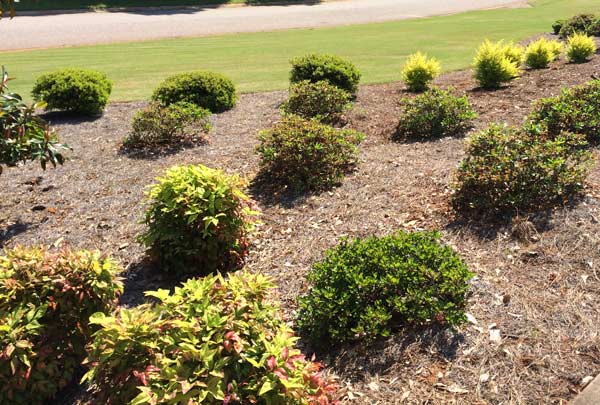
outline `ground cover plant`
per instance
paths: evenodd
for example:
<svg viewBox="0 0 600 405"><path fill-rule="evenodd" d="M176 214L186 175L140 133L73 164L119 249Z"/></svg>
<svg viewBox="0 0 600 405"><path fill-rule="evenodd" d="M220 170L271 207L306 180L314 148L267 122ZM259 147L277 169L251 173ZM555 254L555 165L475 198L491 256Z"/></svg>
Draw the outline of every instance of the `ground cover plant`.
<svg viewBox="0 0 600 405"><path fill-rule="evenodd" d="M501 41L496 43L486 40L479 48L474 61L475 77L480 86L485 89L497 89L504 83L509 82L520 75L520 70L521 50L510 44L506 44Z"/></svg>
<svg viewBox="0 0 600 405"><path fill-rule="evenodd" d="M294 84L290 87L288 100L281 106L284 113L297 115L307 119L316 119L321 122L330 124L334 124L338 123L342 120L344 112L351 108L351 95L346 91L331 84L326 81L322 81L314 83L309 81L302 81Z"/></svg>
<svg viewBox="0 0 600 405"><path fill-rule="evenodd" d="M68 68L44 74L37 78L32 91L33 100L45 103L46 110L61 110L86 115L93 115L100 114L106 105L112 90L113 84L104 73L87 69L80 69Z"/></svg>
<svg viewBox="0 0 600 405"><path fill-rule="evenodd" d="M238 268L243 264L250 242L249 237L256 224L256 211L252 209L252 202L244 193L245 182L236 175L227 175L221 171L200 165L172 166L147 192L147 206L144 221L148 229L140 236L140 240L149 250L150 255L160 263L161 270L181 274L205 275L219 270L223 271Z"/></svg>
<svg viewBox="0 0 600 405"><path fill-rule="evenodd" d="M434 58L428 58L427 55L418 52L409 57L402 70L401 75L402 79L406 84L409 90L415 92L421 92L427 90L430 84L441 71L441 67L438 61Z"/></svg>
<svg viewBox="0 0 600 405"><path fill-rule="evenodd" d="M291 61L292 67L290 74L290 79L291 83L295 83L303 81L318 82L325 81L346 91L351 94L355 94L358 88L361 76L360 72L352 62L336 55L322 54L310 54L305 56L296 58Z"/></svg>
<svg viewBox="0 0 600 405"><path fill-rule="evenodd" d="M145 305L132 309L122 309L114 316L99 314L91 320L102 328L95 333L89 357L92 368L84 378L98 385L98 399L112 403L163 403L167 404L192 403L219 404L230 403L289 404L333 404L336 388L334 381L321 375L321 364L307 360L295 346L297 340L282 318L278 305L273 302L270 292L273 288L272 282L263 276L240 272L225 279L220 276L189 280L171 294L168 290L149 291L147 295L159 300L154 306Z"/></svg>
<svg viewBox="0 0 600 405"><path fill-rule="evenodd" d="M5 251L0 258L0 396L0 402L16 404L44 403L73 380L75 373L86 354L84 348L95 328L88 324L89 317L96 312L110 312L116 305L116 300L123 287L117 277L122 270L115 261L96 252L66 250L58 254L50 253L42 248L30 248L19 247Z"/></svg>
<svg viewBox="0 0 600 405"><path fill-rule="evenodd" d="M529 44L526 49L524 58L526 66L533 69L540 69L547 68L549 64L558 58L562 52L563 46L560 42L552 40L548 40L543 37Z"/></svg>
<svg viewBox="0 0 600 405"><path fill-rule="evenodd" d="M577 63L583 63L588 61L591 56L594 55L597 49L595 42L593 38L585 34L575 33L569 37L567 41L566 52L567 57L570 62Z"/></svg>

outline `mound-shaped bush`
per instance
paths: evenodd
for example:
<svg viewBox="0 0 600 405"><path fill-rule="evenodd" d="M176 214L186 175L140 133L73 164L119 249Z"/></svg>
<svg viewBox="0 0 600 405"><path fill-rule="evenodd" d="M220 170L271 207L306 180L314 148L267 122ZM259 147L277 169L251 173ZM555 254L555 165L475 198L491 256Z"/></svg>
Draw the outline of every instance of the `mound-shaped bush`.
<svg viewBox="0 0 600 405"><path fill-rule="evenodd" d="M123 142L123 146L128 149L143 149L169 147L186 144L194 144L206 141L207 134L211 127L209 120L210 112L191 103L181 102L165 106L155 103L135 113L132 122L132 130Z"/></svg>
<svg viewBox="0 0 600 405"><path fill-rule="evenodd" d="M348 92L324 81L313 83L309 81L302 81L291 86L288 100L281 106L284 113L297 115L309 119L315 118L321 122L333 124L341 121L344 112L350 108L351 104L351 97Z"/></svg>
<svg viewBox="0 0 600 405"><path fill-rule="evenodd" d="M352 94L357 92L361 74L353 63L338 56L326 54L312 54L297 58L291 60L292 68L290 75L290 82L295 83L307 80L313 82L326 81Z"/></svg>
<svg viewBox="0 0 600 405"><path fill-rule="evenodd" d="M46 103L46 110L61 110L86 115L94 115L102 113L108 101L112 88L112 83L104 73L85 69L70 69L57 70L51 73L44 74L37 78L32 91L32 95L35 101Z"/></svg>
<svg viewBox="0 0 600 405"><path fill-rule="evenodd" d="M344 239L339 246L326 252L324 260L314 264L308 276L311 288L307 294L299 299L298 327L307 333L313 343L319 345L340 343L362 339L370 340L389 335L394 329L409 324L425 324L436 321L456 326L465 320L464 311L468 289L468 281L472 276L465 264L451 248L440 244L440 234L430 232L398 233L390 236L351 240Z"/></svg>
<svg viewBox="0 0 600 405"><path fill-rule="evenodd" d="M271 281L260 275L243 273L232 275L226 280L219 276L189 280L171 294L166 289L145 293L159 300L154 306L146 305L132 309L121 309L114 317L97 314L92 321L102 328L95 334L89 357L91 369L84 378L98 386L98 400L121 404L159 403L164 404L262 404L325 405L333 403L336 387L333 381L321 375L321 365L307 360L295 346L296 339L282 318L278 306L270 300Z"/></svg>
<svg viewBox="0 0 600 405"><path fill-rule="evenodd" d="M437 88L432 88L423 94L415 97L403 99L404 111L394 137L397 141L408 138L417 139L429 139L450 136L463 136L472 126L473 120L477 117L466 96L457 97L452 94L452 89L444 90Z"/></svg>
<svg viewBox="0 0 600 405"><path fill-rule="evenodd" d="M4 256L0 256L0 404L39 404L51 398L61 389L72 381L79 366L86 355L85 347L95 329L88 324L89 317L96 312L110 312L115 306L117 298L123 287L117 277L121 269L114 261L95 252L82 251L78 252L66 251L54 254L39 248L30 249L18 247L4 252Z"/></svg>
<svg viewBox="0 0 600 405"><path fill-rule="evenodd" d="M315 190L331 187L341 180L346 172L355 165L358 157L358 145L363 139L365 135L352 130L334 128L314 120L307 120L300 117L291 115L284 118L272 128L261 132L259 136L260 144L257 149L261 157L261 169L264 175L275 181L288 185L298 191Z"/></svg>
<svg viewBox="0 0 600 405"><path fill-rule="evenodd" d="M499 88L503 83L508 82L519 76L520 72L519 63L517 63L518 55L519 51L514 51L515 48L502 42L494 43L487 40L479 47L474 63L475 71L475 78L483 89L492 89Z"/></svg>
<svg viewBox="0 0 600 405"><path fill-rule="evenodd" d="M594 14L578 14L562 22L560 26L559 36L564 39L565 39L576 33L579 33L591 35L596 35L592 33L595 23L597 19Z"/></svg>
<svg viewBox="0 0 600 405"><path fill-rule="evenodd" d="M402 70L401 75L402 79L410 91L417 92L421 92L427 90L430 84L439 74L441 70L440 63L434 58L428 58L427 55L418 52L409 57Z"/></svg>
<svg viewBox="0 0 600 405"><path fill-rule="evenodd" d="M528 45L525 51L525 63L529 68L536 69L548 68L549 64L558 58L562 51L563 47L560 42L547 39L543 37L533 42Z"/></svg>
<svg viewBox="0 0 600 405"><path fill-rule="evenodd" d="M567 201L579 192L589 171L593 158L590 152L586 150L587 144L583 136L565 133L554 136L542 131L543 126L533 126L523 129L493 125L470 138L466 151L467 156L460 164L455 177L453 205L459 212L480 217L516 213L548 208Z"/></svg>
<svg viewBox="0 0 600 405"><path fill-rule="evenodd" d="M233 82L228 78L223 75L217 73L200 71L202 72L181 73L171 76L161 83L152 95L152 100L160 103L164 105L168 105L180 102L184 102L191 103L215 113L223 112L234 107L237 100L236 88Z"/></svg>
<svg viewBox="0 0 600 405"><path fill-rule="evenodd" d="M592 56L596 53L597 48L593 37L588 36L584 34L575 33L567 39L567 43L566 52L567 58L570 62L575 63L584 63Z"/></svg>
<svg viewBox="0 0 600 405"><path fill-rule="evenodd" d="M247 184L235 175L227 175L221 171L198 165L172 167L167 170L165 176L158 179L158 183L151 187L147 195L147 208L144 221L148 229L140 236L140 240L149 250L149 254L159 262L162 270L183 274L205 275L218 270L223 271L238 268L243 264L249 244L249 236L256 223L254 218L258 213L251 209L253 202L241 191Z"/></svg>

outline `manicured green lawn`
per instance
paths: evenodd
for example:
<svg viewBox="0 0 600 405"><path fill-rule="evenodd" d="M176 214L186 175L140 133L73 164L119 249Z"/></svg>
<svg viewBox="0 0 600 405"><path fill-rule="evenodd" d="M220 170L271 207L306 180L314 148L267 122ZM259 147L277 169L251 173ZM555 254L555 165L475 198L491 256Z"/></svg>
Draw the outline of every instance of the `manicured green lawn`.
<svg viewBox="0 0 600 405"><path fill-rule="evenodd" d="M242 93L286 88L289 69L289 61L292 57L312 52L327 52L339 54L353 60L363 73L363 83L387 82L399 80L399 70L406 56L420 49L440 59L445 70L461 69L470 65L476 48L484 38L520 40L541 32L549 32L552 21L581 12L600 11L598 0L539 0L530 8L481 11L449 16L385 23L318 29L309 29L142 42L30 51L0 53L0 61L17 80L11 83L13 90L28 94L36 77L42 72L69 66L79 66L104 71L115 81L112 101L144 99L149 96L153 88L165 77L176 72L203 69L224 73L235 81Z"/></svg>

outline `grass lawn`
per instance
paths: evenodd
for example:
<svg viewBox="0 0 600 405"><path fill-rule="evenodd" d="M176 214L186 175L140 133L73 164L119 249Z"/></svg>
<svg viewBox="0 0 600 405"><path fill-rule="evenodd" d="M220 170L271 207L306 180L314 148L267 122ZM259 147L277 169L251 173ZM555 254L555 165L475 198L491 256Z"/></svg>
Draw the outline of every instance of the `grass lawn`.
<svg viewBox="0 0 600 405"><path fill-rule="evenodd" d="M310 52L327 52L339 54L354 61L363 73L363 83L389 82L399 80L399 71L406 57L417 50L424 51L440 59L445 70L456 70L470 66L476 48L484 38L520 40L541 32L548 32L553 21L581 12L600 11L598 0L540 0L532 3L532 8L490 10L464 13L457 15L385 23L324 28L163 40L29 51L0 53L0 63L6 66L12 76L18 79L12 82L11 90L28 94L36 77L43 72L70 66L84 67L105 71L114 81L112 101L136 100L148 97L156 85L168 75L178 72L201 69L212 70L226 74L235 81L243 93L287 88L290 58Z"/></svg>

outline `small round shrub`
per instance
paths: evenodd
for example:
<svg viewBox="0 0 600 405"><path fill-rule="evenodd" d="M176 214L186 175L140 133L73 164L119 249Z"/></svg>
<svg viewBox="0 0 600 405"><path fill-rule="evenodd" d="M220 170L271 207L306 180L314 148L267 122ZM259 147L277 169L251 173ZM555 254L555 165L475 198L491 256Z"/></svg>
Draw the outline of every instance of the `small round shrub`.
<svg viewBox="0 0 600 405"><path fill-rule="evenodd" d="M584 34L576 33L568 38L566 52L567 58L570 62L575 63L584 63L592 56L596 53L597 48L593 37L588 36Z"/></svg>
<svg viewBox="0 0 600 405"><path fill-rule="evenodd" d="M437 321L456 326L465 320L464 310L468 291L468 281L472 276L465 264L452 248L439 244L440 234L433 232L399 232L390 236L351 240L345 239L337 247L326 252L324 260L314 264L308 276L311 288L307 294L299 299L298 327L307 334L312 342L317 345L334 344L363 339L368 341L383 336L388 336L394 329L407 324L424 324Z"/></svg>
<svg viewBox="0 0 600 405"><path fill-rule="evenodd" d="M409 138L426 139L439 138L449 136L463 136L472 126L472 122L478 116L472 109L466 96L457 97L452 94L452 89L444 90L437 88L432 88L421 95L411 98L403 98L404 111L395 133L394 138L398 140Z"/></svg>
<svg viewBox="0 0 600 405"><path fill-rule="evenodd" d="M237 100L236 88L233 82L228 78L223 75L217 73L200 71L202 72L183 73L171 76L161 83L152 95L152 100L160 103L164 105L168 105L180 102L184 102L191 103L215 113L223 112L234 107Z"/></svg>
<svg viewBox="0 0 600 405"><path fill-rule="evenodd" d="M562 132L571 132L585 135L589 143L596 144L600 143L600 80L593 80L582 86L577 86L570 89L564 89L560 95L556 97L542 99L535 103L527 120L536 125L543 125L548 128L549 133L553 135L558 135Z"/></svg>
<svg viewBox="0 0 600 405"><path fill-rule="evenodd" d="M200 165L174 166L167 170L165 176L149 189L147 196L148 207L144 219L147 229L140 237L140 241L148 248L151 256L159 261L162 270L183 274L205 275L218 270L224 271L240 267L244 261L249 244L249 236L256 223L254 219L257 213L250 208L254 204L241 190L247 184L235 175L227 175L220 171Z"/></svg>
<svg viewBox="0 0 600 405"><path fill-rule="evenodd" d="M257 149L261 157L261 169L263 173L273 180L290 186L297 191L316 190L331 187L341 180L346 172L355 165L358 157L358 144L363 140L364 135L352 130L334 128L314 120L307 120L300 117L291 115L284 118L272 128L261 132L259 136L260 144Z"/></svg>
<svg viewBox="0 0 600 405"><path fill-rule="evenodd" d="M475 78L483 89L492 89L499 88L503 83L508 82L519 76L520 72L519 65L514 61L516 52L507 56L507 45L501 42L495 43L486 40L479 48L474 62L475 72Z"/></svg>
<svg viewBox="0 0 600 405"><path fill-rule="evenodd" d="M453 204L458 211L465 214L484 217L490 217L496 214L514 214L520 211L527 211L548 208L564 202L573 197L581 190L593 160L591 153L586 150L587 143L583 136L565 133L555 136L543 132L543 126L534 126L518 129L494 124L470 138L466 152L467 156L460 164L455 177Z"/></svg>
<svg viewBox="0 0 600 405"><path fill-rule="evenodd" d="M65 69L45 74L37 78L32 91L32 95L35 101L46 103L46 110L61 110L86 115L94 115L102 113L107 103L112 90L112 83L104 73L91 70L79 69Z"/></svg>
<svg viewBox="0 0 600 405"><path fill-rule="evenodd" d="M552 25L552 30L554 35L559 35L561 29L564 24L565 20L556 20Z"/></svg>
<svg viewBox="0 0 600 405"><path fill-rule="evenodd" d="M360 73L353 63L338 56L325 54L312 54L302 57L296 58L291 61L292 67L290 78L291 83L295 83L307 80L313 82L325 81L346 91L351 94L355 94L358 89L358 85L361 77Z"/></svg>
<svg viewBox="0 0 600 405"><path fill-rule="evenodd" d="M430 84L439 74L441 70L440 63L434 58L428 58L427 55L418 52L410 56L405 64L401 73L402 79L410 91L415 92L421 92L427 90Z"/></svg>
<svg viewBox="0 0 600 405"><path fill-rule="evenodd" d="M146 108L135 113L132 122L132 130L123 142L123 146L128 149L142 149L168 147L185 144L194 144L206 141L207 134L211 127L209 122L210 112L191 103L181 102L165 106L155 103L151 104Z"/></svg>
<svg viewBox="0 0 600 405"><path fill-rule="evenodd" d="M296 347L296 339L283 319L278 305L272 302L272 282L263 276L246 273L232 274L228 279L218 276L189 280L170 294L168 290L151 291L145 294L159 300L154 306L145 305L130 309L121 308L115 316L97 315L91 320L101 327L89 348L89 363L93 366L83 378L97 386L96 397L98 403L131 404L254 404L327 405L335 403L336 386L333 380L321 374L321 365L306 359Z"/></svg>
<svg viewBox="0 0 600 405"><path fill-rule="evenodd" d="M502 51L507 58L518 67L523 61L525 51L524 47L518 44L514 44L513 42L509 42L505 44L502 41L498 44L501 45Z"/></svg>
<svg viewBox="0 0 600 405"><path fill-rule="evenodd" d="M591 34L589 31L595 22L596 18L593 14L580 14L572 17L564 21L560 29L559 36L564 39L565 39L576 33L580 33Z"/></svg>
<svg viewBox="0 0 600 405"><path fill-rule="evenodd" d="M349 109L351 105L351 97L348 92L324 81L313 83L309 81L304 81L294 84L290 87L289 98L282 106L282 112L289 114L294 114L309 119L315 118L321 122L333 124L341 121L343 113Z"/></svg>
<svg viewBox="0 0 600 405"><path fill-rule="evenodd" d="M117 276L121 269L113 260L96 252L82 251L77 252L66 250L59 253L50 253L42 248L31 248L17 247L6 251L0 258L0 403L21 405L40 404L54 397L59 390L71 383L82 361L86 355L85 346L96 328L88 323L89 317L96 312L110 312L115 308L118 296L122 290L122 285Z"/></svg>
<svg viewBox="0 0 600 405"><path fill-rule="evenodd" d="M557 41L550 41L542 37L538 40L531 43L527 46L525 53L525 65L533 69L540 69L547 68L551 62L558 58L563 48L561 43Z"/></svg>

